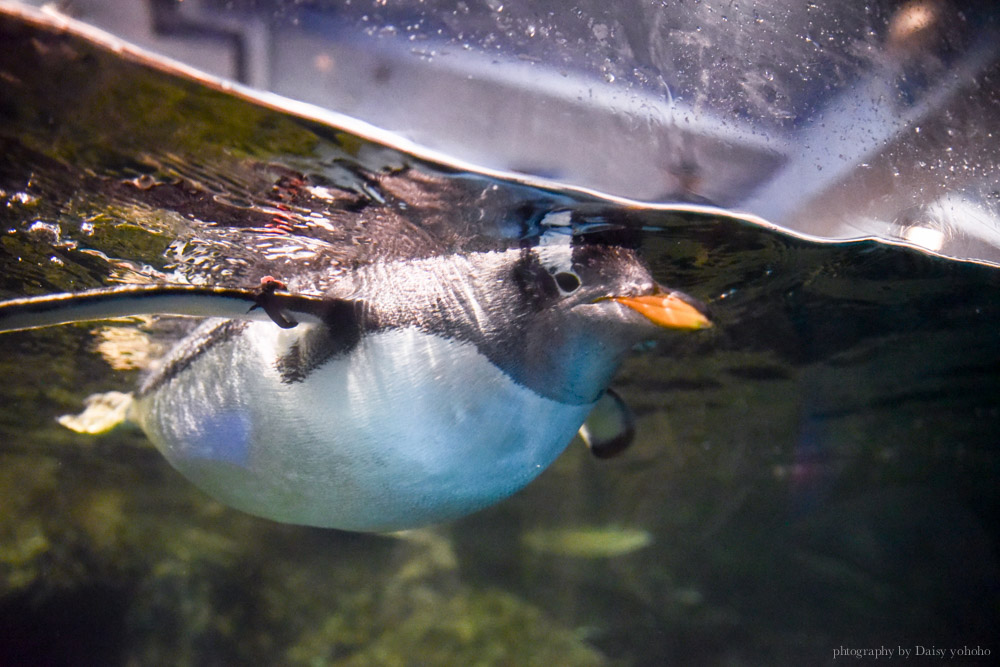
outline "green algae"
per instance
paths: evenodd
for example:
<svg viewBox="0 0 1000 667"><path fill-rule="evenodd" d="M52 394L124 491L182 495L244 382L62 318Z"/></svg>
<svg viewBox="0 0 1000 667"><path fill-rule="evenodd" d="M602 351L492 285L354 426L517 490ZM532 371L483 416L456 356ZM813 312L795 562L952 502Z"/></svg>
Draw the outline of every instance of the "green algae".
<svg viewBox="0 0 1000 667"><path fill-rule="evenodd" d="M159 71L140 63L122 61L99 47L77 41L66 35L39 35L31 42L32 48L10 53L5 62L8 79L19 92L21 103L16 109L7 108L6 120L19 138L44 156L100 174L111 165L156 166L156 155L141 156L155 146L160 155L183 155L191 159L227 161L248 157L267 159L278 154L308 155L317 143L317 136L298 122L276 112L252 105L238 98ZM50 120L43 124L35 122L39 116ZM65 99L75 100L67 107Z"/></svg>
<svg viewBox="0 0 1000 667"><path fill-rule="evenodd" d="M339 665L346 667L404 666L422 664L488 667L506 665L544 666L555 664L570 666L594 666L606 664L606 660L596 651L581 641L573 632L554 623L539 609L508 593L497 590L464 590L443 600L431 594L418 609L358 653L339 661L309 663Z"/></svg>

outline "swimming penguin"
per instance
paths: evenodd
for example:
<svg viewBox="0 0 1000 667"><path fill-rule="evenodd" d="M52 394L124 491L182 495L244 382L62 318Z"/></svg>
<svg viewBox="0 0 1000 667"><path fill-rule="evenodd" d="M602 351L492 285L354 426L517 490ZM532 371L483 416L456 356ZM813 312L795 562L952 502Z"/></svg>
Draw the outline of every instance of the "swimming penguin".
<svg viewBox="0 0 1000 667"><path fill-rule="evenodd" d="M133 248L131 226L173 242L161 258L171 272L123 269L128 277L190 284L128 286L0 303L0 331L137 314L188 315L209 318L188 333L132 394L117 394L116 413L136 422L176 469L225 504L282 522L381 532L447 520L489 505L523 487L555 459L591 413L600 414L583 433L594 454L610 456L626 445L631 424L608 385L626 351L663 328L699 329L709 322L692 300L657 285L631 248L577 237L627 218L626 207L580 191L514 174L487 174L337 114L202 77L65 19L15 12L15 25L4 30L3 180L13 206L10 233L46 228L41 209L89 237L95 211L114 242L88 249ZM145 93L170 101L156 118L148 118ZM134 98L139 101L114 110L115 123L107 123L108 100ZM72 91L73 105L51 91Z"/></svg>
<svg viewBox="0 0 1000 667"><path fill-rule="evenodd" d="M183 286L113 288L84 294L17 300L0 304L0 331L140 312L226 316L206 320L181 342L143 382L127 406L128 418L138 424L173 466L203 490L228 505L276 521L360 531L390 531L449 520L491 505L526 485L559 455L600 400L628 349L663 328L700 329L710 324L693 300L656 284L633 250L612 244L563 244L370 263L342 275L322 298L288 294L279 281L267 277L256 292Z"/></svg>

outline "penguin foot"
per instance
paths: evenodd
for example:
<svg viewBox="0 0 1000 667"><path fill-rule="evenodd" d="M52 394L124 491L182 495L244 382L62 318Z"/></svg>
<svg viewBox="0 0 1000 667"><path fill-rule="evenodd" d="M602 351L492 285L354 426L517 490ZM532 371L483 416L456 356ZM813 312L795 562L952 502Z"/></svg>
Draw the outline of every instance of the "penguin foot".
<svg viewBox="0 0 1000 667"><path fill-rule="evenodd" d="M59 424L66 428L75 432L94 435L108 432L128 420L133 397L132 393L125 393L113 391L88 396L84 401L85 409L79 415L62 415L58 419Z"/></svg>
<svg viewBox="0 0 1000 667"><path fill-rule="evenodd" d="M286 316L280 306L280 299L274 292L279 289L287 290L286 284L270 275L262 277L255 298L255 303L248 312L261 307L266 313L280 328L286 329L296 327L298 322Z"/></svg>
<svg viewBox="0 0 1000 667"><path fill-rule="evenodd" d="M635 417L622 398L613 389L607 388L577 433L594 456L600 459L608 459L619 455L632 445L635 435Z"/></svg>

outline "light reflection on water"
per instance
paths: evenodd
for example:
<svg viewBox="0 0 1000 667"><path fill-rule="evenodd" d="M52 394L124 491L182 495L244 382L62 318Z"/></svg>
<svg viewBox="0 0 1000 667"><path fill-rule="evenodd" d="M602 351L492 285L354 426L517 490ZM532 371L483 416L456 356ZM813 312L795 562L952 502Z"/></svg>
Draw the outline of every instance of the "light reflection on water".
<svg viewBox="0 0 1000 667"><path fill-rule="evenodd" d="M84 438L54 423L91 393L134 386L140 371L107 366L88 325L4 336L0 420L0 631L13 638L2 659L38 658L58 662L265 662L370 664L397 658L414 662L522 664L531 659L559 664L719 664L788 664L826 660L839 645L997 646L997 457L1000 276L992 267L956 263L873 242L821 246L732 219L631 210L434 168L392 151L119 61L77 42L6 24L3 70L12 95L2 107L0 198L2 294L8 296L80 289L116 281L180 280L240 284L266 273L289 277L301 291L322 290L323 277L300 275L305 260L321 266L338 260L341 245L363 249L394 242L400 255L411 251L405 239L390 242L379 232L403 216L419 231L450 237L456 250L502 247L533 233L547 210L573 208L584 221L639 247L658 280L704 300L716 324L710 335L677 339L631 356L614 384L638 417L638 442L620 459L598 462L577 442L536 482L505 503L438 529L392 538L279 526L228 510L192 489L135 431ZM607 552L583 547L596 533Z"/></svg>

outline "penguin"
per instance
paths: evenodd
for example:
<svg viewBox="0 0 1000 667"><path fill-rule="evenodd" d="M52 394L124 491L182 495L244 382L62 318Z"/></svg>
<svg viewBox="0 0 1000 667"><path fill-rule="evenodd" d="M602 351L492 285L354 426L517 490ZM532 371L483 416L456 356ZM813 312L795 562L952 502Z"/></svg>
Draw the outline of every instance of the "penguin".
<svg viewBox="0 0 1000 667"><path fill-rule="evenodd" d="M373 262L341 274L322 297L289 294L281 282L267 276L256 291L188 286L132 286L0 303L0 330L11 330L132 313L214 314L184 338L143 381L120 411L141 428L174 468L204 491L230 507L280 522L355 531L388 532L448 521L490 506L525 486L556 459L597 406L621 401L606 388L631 347L667 329L696 330L711 326L702 306L682 293L658 285L632 248L609 244L572 242L560 236L559 243Z"/></svg>
<svg viewBox="0 0 1000 667"><path fill-rule="evenodd" d="M276 521L359 531L390 531L447 521L493 504L526 485L554 460L593 413L583 438L596 456L612 456L627 445L632 424L608 384L630 347L668 328L695 330L710 325L700 305L680 293L657 285L630 245L596 240L595 229L637 228L628 203L518 174L501 174L451 160L352 119L201 77L64 21L30 18L31 27L12 31L5 108L35 110L12 115L0 135L9 157L3 179L87 237L92 212L108 212L108 242L96 238L93 254L134 248L131 234L113 230L119 220L170 244L154 264L134 271L108 256L115 279L156 282L0 302L0 331L142 314L203 317L130 394L104 395L98 403L139 426L172 465L206 492L230 506ZM103 115L69 113L53 91L61 81L98 111L115 91L155 90L176 102L162 123L150 123L141 104L120 110L121 127L98 127ZM11 219L30 232L40 212L20 206ZM219 115L236 113L242 121L231 127ZM179 133L175 110L190 127Z"/></svg>

